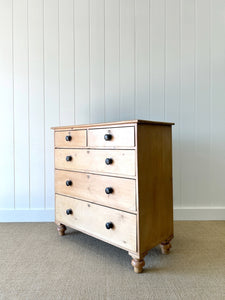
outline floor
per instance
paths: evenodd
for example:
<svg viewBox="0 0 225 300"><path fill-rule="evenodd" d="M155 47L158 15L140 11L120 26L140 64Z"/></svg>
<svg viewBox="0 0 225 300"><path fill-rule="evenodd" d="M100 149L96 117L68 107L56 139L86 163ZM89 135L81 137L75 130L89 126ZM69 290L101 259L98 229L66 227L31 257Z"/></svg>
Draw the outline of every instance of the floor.
<svg viewBox="0 0 225 300"><path fill-rule="evenodd" d="M225 221L180 221L175 223L175 237L172 243L171 253L167 256L161 254L159 247L152 249L147 256L145 269L142 274L135 274L130 264L131 259L125 251L73 230L69 229L64 237L58 237L55 223L0 223L0 299L55 299L83 299L155 299L225 299Z"/></svg>

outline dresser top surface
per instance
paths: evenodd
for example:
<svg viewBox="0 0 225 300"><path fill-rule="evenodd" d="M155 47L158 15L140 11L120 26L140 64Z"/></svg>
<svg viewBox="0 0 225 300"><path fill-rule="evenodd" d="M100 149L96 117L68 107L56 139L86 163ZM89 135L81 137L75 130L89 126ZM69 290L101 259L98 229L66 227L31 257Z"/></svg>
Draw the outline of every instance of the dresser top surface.
<svg viewBox="0 0 225 300"><path fill-rule="evenodd" d="M143 120L128 120L124 121L108 122L100 123L86 124L76 125L60 126L56 127L52 127L51 129L56 130L66 130L79 129L83 129L95 127L99 127L116 126L120 126L136 124L155 125L161 125L170 126L175 124L176 123L166 122L157 121Z"/></svg>

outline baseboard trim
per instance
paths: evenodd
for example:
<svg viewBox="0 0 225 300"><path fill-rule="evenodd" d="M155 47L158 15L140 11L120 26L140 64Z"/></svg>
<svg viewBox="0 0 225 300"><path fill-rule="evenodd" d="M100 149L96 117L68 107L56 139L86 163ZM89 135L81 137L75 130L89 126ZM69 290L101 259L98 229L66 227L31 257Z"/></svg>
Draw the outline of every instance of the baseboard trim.
<svg viewBox="0 0 225 300"><path fill-rule="evenodd" d="M55 215L54 209L45 209L47 210L39 209L29 209L24 210L0 210L0 222L53 222ZM225 220L225 207L181 207L174 207L174 220Z"/></svg>
<svg viewBox="0 0 225 300"><path fill-rule="evenodd" d="M54 209L45 209L47 210L39 209L28 209L24 210L20 209L15 209L17 210L0 210L0 222L53 222L55 217L55 213Z"/></svg>
<svg viewBox="0 0 225 300"><path fill-rule="evenodd" d="M174 220L225 220L225 207L174 207Z"/></svg>

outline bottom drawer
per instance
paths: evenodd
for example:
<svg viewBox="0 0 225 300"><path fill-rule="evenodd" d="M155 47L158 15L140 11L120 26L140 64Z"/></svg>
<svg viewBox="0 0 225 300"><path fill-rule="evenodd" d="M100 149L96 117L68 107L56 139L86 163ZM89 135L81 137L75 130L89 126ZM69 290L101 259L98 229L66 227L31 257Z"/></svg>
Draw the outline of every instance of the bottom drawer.
<svg viewBox="0 0 225 300"><path fill-rule="evenodd" d="M56 195L56 212L55 216L56 220L56 223L61 223L68 226L84 232L96 237L107 242L121 247L132 251L136 251L136 215L129 213L123 212L115 209L109 208L83 201L72 198L59 195ZM111 227L113 227L107 230L106 226ZM69 215L66 213L70 213Z"/></svg>

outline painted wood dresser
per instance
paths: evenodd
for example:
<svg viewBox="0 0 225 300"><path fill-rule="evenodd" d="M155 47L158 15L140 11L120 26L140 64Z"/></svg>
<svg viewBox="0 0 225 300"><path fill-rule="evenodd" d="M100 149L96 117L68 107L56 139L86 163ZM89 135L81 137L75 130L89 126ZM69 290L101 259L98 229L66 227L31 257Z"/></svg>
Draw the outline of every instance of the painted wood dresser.
<svg viewBox="0 0 225 300"><path fill-rule="evenodd" d="M55 149L55 219L59 235L64 235L67 226L97 238L127 251L132 258L131 263L136 273L141 273L145 264L144 258L148 251L160 243L163 254L168 254L171 246L170 242L173 237L173 207L172 184L172 123L167 123L138 120L129 121L62 127L54 127Z"/></svg>

